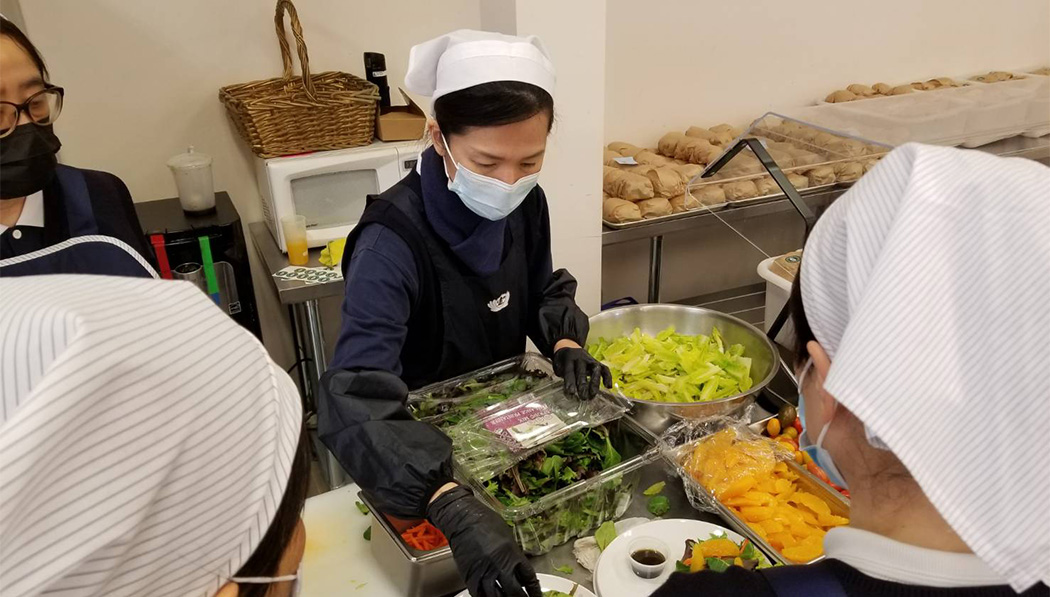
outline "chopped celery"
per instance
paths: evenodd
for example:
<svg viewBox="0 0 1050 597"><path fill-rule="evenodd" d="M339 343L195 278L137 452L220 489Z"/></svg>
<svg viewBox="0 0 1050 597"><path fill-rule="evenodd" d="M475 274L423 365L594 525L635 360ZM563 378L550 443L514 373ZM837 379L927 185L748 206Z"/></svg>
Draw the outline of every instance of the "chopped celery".
<svg viewBox="0 0 1050 597"><path fill-rule="evenodd" d="M714 328L709 335L697 335L693 336L677 334L672 326L654 336L643 334L637 327L631 334L614 339L602 338L588 346L588 351L610 368L615 381L626 395L638 399L665 402L689 403L717 400L751 389L753 382L750 376L752 360L744 355L744 348L741 344L727 345L718 329Z"/></svg>

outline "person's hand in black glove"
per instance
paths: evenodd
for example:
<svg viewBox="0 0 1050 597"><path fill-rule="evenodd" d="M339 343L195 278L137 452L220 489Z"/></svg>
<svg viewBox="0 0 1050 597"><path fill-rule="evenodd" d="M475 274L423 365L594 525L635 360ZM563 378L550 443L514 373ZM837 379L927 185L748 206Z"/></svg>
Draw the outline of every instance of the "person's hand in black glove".
<svg viewBox="0 0 1050 597"><path fill-rule="evenodd" d="M510 527L499 515L476 499L468 488L458 486L439 495L428 507L428 518L448 539L456 565L472 597L542 597L542 590L533 568L514 540Z"/></svg>
<svg viewBox="0 0 1050 597"><path fill-rule="evenodd" d="M563 379L565 393L570 396L574 396L587 401L597 395L601 384L610 389L612 385L612 378L611 373L607 367L595 359L584 349L574 342L564 340L559 342L553 357L554 370L555 374Z"/></svg>

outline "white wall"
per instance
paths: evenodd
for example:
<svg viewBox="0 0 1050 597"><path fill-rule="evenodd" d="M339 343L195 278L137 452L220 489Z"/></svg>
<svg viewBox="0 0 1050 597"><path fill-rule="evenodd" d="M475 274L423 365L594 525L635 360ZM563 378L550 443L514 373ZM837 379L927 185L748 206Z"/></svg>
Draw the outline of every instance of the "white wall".
<svg viewBox="0 0 1050 597"><path fill-rule="evenodd" d="M665 132L695 124L709 126L725 121L741 125L771 109L809 104L833 90L854 82L904 83L920 77L970 75L990 70L1050 65L1050 3L1045 0L885 0L858 2L823 0L754 0L731 2L664 0L643 4L633 0L608 0L607 71L605 124L607 141L620 140L652 145Z"/></svg>
<svg viewBox="0 0 1050 597"><path fill-rule="evenodd" d="M55 129L63 141L62 160L68 164L113 172L125 181L137 202L176 196L175 186L164 162L190 145L214 157L215 188L229 191L245 223L262 220L249 151L235 134L217 97L220 86L281 75L281 64L273 20L275 2L262 0L90 0L30 0L21 3L28 34L46 58L54 82L67 88L65 110ZM445 0L441 2L354 2L338 0L300 0L296 3L308 46L312 71L341 70L363 76L362 51L385 52L391 87L403 81L410 46L453 29L479 26L479 0ZM256 262L256 288L267 346L278 361L290 363L290 340L284 313ZM330 337L338 327L338 309L325 309Z"/></svg>
<svg viewBox="0 0 1050 597"><path fill-rule="evenodd" d="M567 268L580 281L576 301L589 314L595 314L600 308L601 279L601 164L593 157L600 154L603 142L605 71L605 0L517 0L516 25L518 35L538 34L550 53L557 70L557 85L555 93L556 120L540 180L547 196L550 207L554 268Z"/></svg>

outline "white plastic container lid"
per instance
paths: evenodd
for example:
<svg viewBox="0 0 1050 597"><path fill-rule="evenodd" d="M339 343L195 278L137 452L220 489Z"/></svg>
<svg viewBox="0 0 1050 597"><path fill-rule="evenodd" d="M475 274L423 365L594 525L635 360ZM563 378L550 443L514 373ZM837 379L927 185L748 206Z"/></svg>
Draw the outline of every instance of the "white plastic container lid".
<svg viewBox="0 0 1050 597"><path fill-rule="evenodd" d="M168 167L174 170L185 170L201 168L210 166L213 160L211 156L207 154L196 152L193 146L189 146L187 152L171 157L167 163Z"/></svg>

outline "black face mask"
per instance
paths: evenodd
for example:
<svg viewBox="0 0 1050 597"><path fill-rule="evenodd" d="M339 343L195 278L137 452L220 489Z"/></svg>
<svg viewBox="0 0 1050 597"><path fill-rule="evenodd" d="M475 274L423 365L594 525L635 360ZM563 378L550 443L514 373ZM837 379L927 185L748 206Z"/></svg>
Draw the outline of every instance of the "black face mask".
<svg viewBox="0 0 1050 597"><path fill-rule="evenodd" d="M42 126L31 123L27 123L16 127L12 133L0 140L0 199L7 199L23 197L43 189L53 179L57 163L57 153L61 146L59 139L55 136L51 125Z"/></svg>

